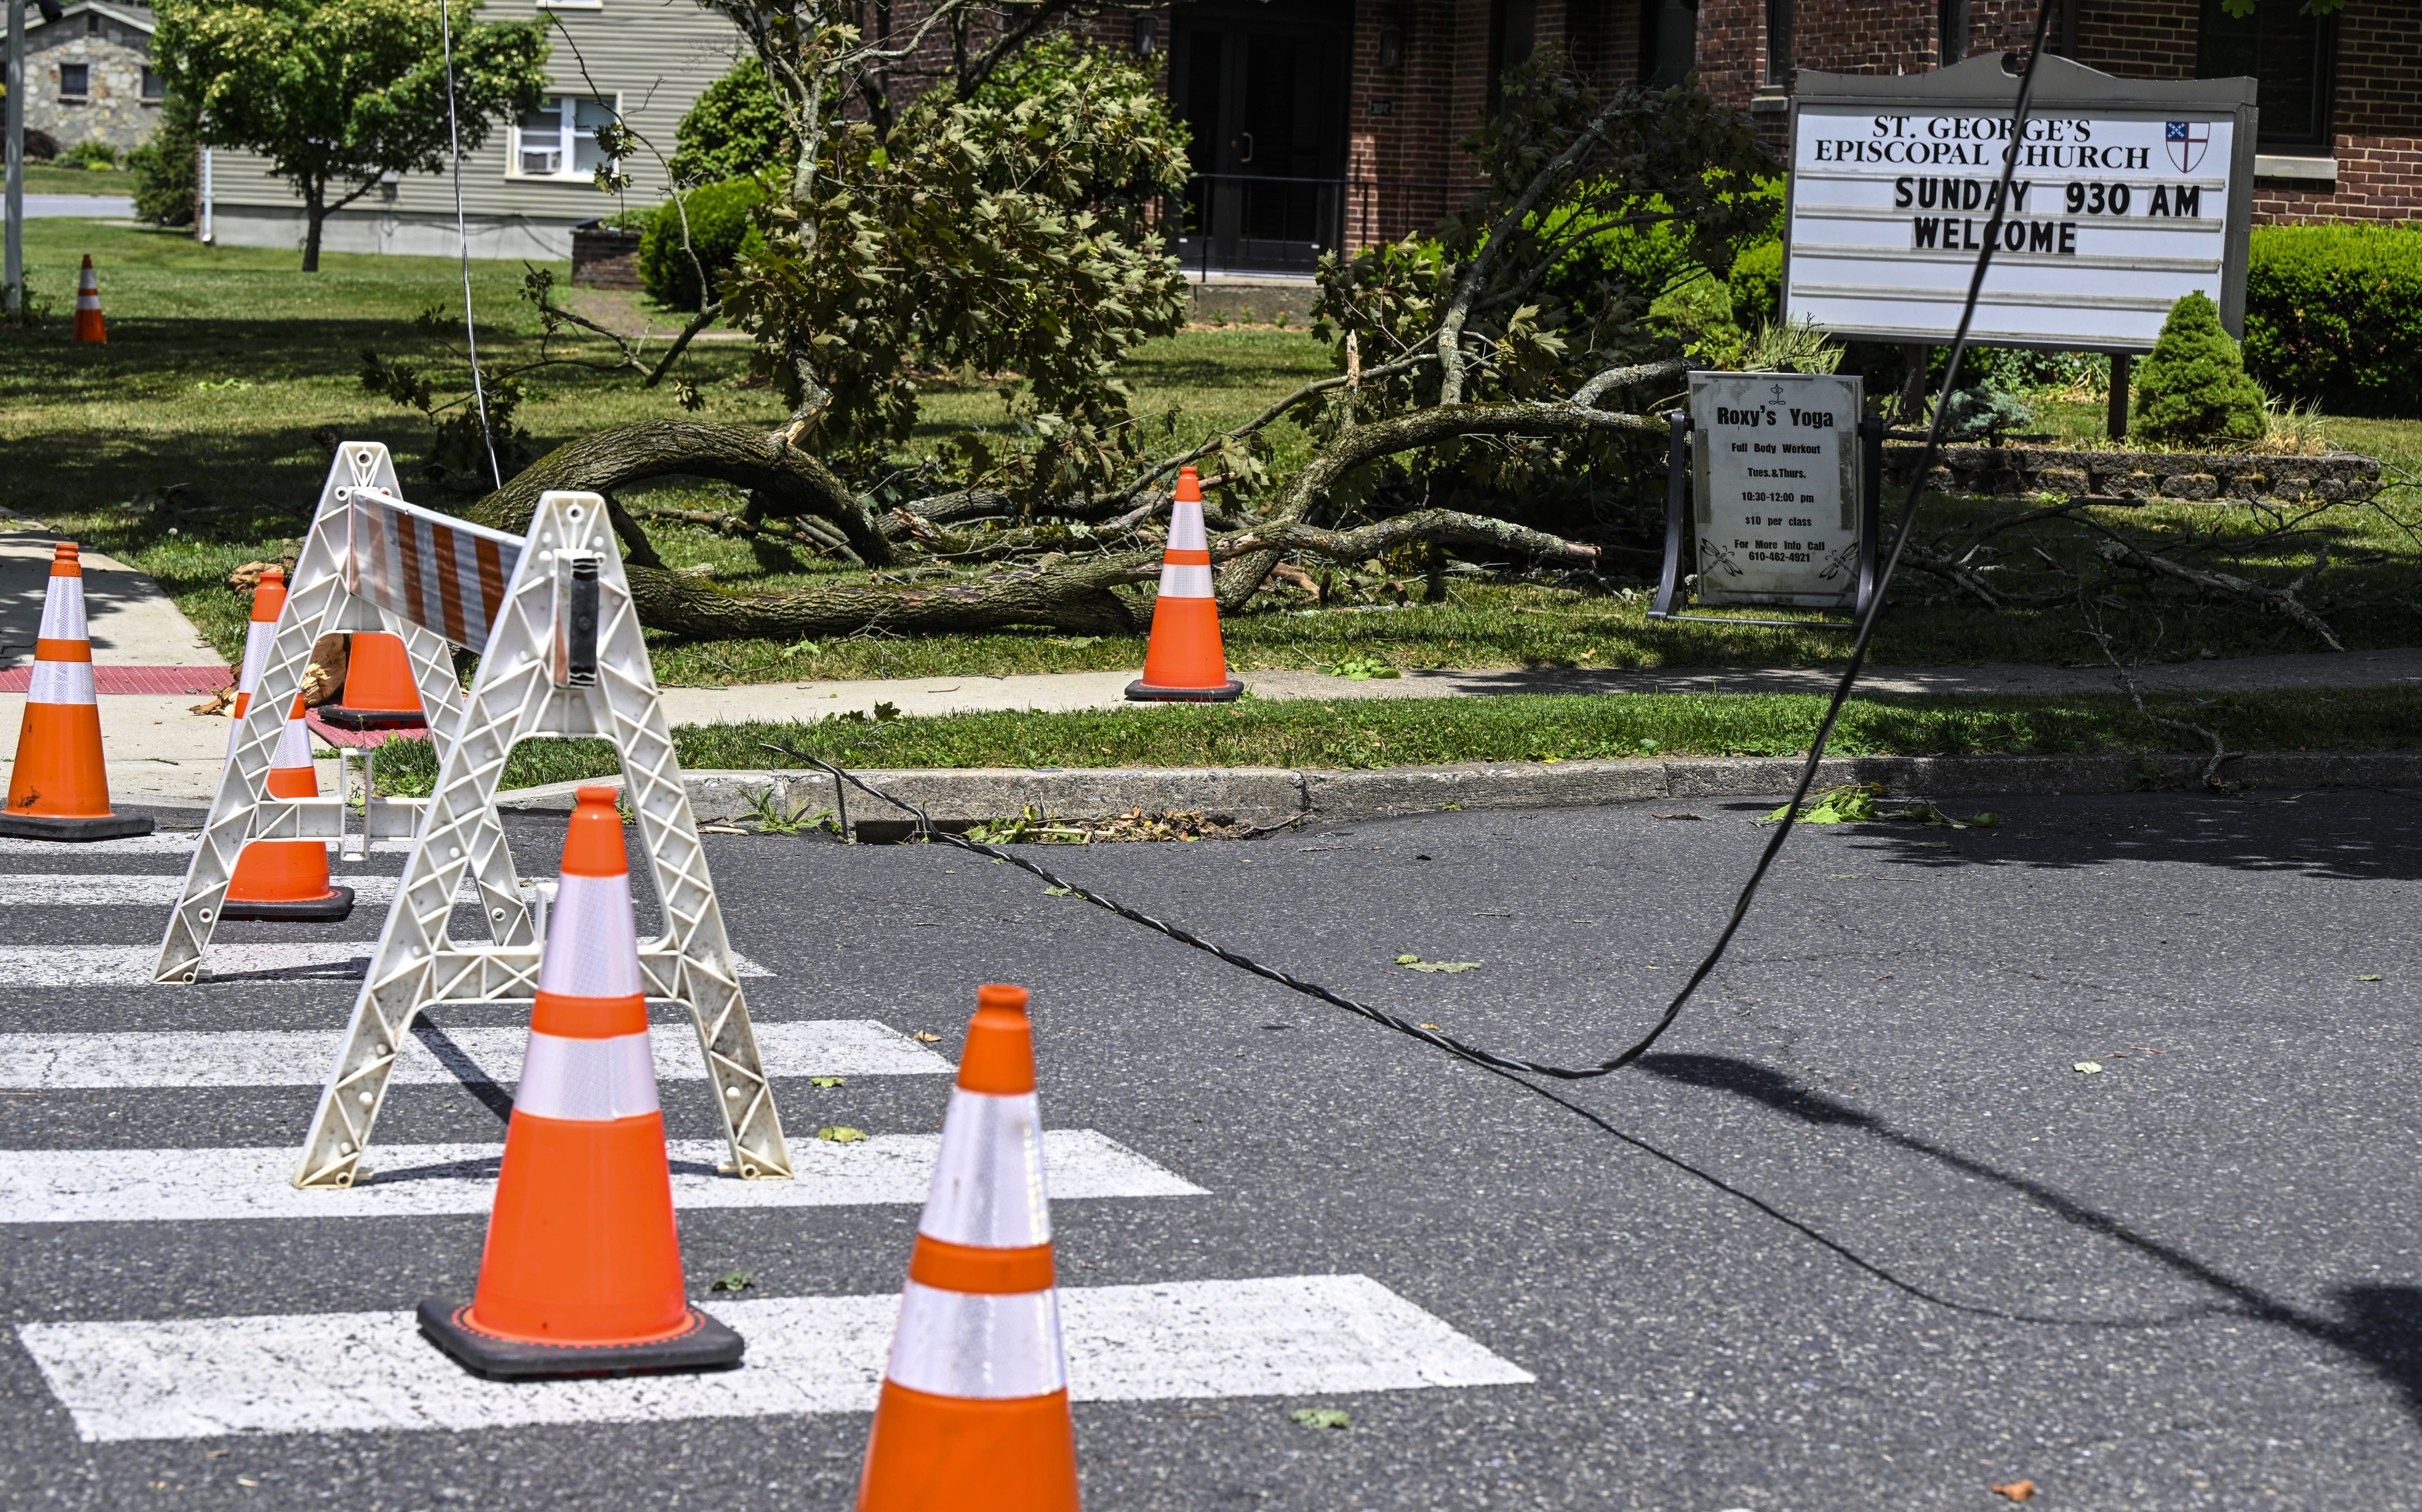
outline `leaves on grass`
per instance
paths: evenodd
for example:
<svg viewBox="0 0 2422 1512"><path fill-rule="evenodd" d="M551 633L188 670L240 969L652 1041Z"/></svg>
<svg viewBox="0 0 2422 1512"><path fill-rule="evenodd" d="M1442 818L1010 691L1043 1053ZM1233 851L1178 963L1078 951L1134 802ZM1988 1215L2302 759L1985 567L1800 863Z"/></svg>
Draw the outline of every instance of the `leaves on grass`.
<svg viewBox="0 0 2422 1512"><path fill-rule="evenodd" d="M2095 1075L2102 1073L2104 1068L2100 1063L2091 1061L2082 1061L2074 1063L2073 1070L2085 1075Z"/></svg>
<svg viewBox="0 0 2422 1512"><path fill-rule="evenodd" d="M831 1088L845 1085L844 1078L833 1076L819 1076L810 1078L811 1085L818 1088Z"/></svg>
<svg viewBox="0 0 2422 1512"><path fill-rule="evenodd" d="M2022 1479L2009 1483L1990 1486L1990 1490L2015 1503L2022 1503L2031 1500L2037 1493L2037 1487L2031 1479Z"/></svg>
<svg viewBox="0 0 2422 1512"><path fill-rule="evenodd" d="M860 1142L866 1141L868 1137L863 1130L846 1126L828 1126L818 1129L816 1137L821 1141L841 1143Z"/></svg>
<svg viewBox="0 0 2422 1512"><path fill-rule="evenodd" d="M1321 667L1326 674L1346 680L1385 680L1401 678L1401 672L1387 662L1373 657L1358 656Z"/></svg>
<svg viewBox="0 0 2422 1512"><path fill-rule="evenodd" d="M716 1292L736 1293L753 1286L753 1272L734 1269L715 1281L709 1290Z"/></svg>
<svg viewBox="0 0 2422 1512"><path fill-rule="evenodd" d="M1457 973L1475 969L1485 963L1478 962L1458 962L1426 961L1414 954L1400 954L1392 964L1412 970L1426 973Z"/></svg>
<svg viewBox="0 0 2422 1512"><path fill-rule="evenodd" d="M1330 1408L1304 1408L1289 1412L1289 1421L1300 1426L1317 1429L1346 1429L1350 1425L1350 1415L1345 1410Z"/></svg>

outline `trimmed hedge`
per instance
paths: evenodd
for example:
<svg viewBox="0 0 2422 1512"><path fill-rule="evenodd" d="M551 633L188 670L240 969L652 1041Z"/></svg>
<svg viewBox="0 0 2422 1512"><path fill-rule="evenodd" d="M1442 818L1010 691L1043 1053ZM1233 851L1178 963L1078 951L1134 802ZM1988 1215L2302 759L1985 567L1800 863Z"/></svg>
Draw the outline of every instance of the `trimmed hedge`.
<svg viewBox="0 0 2422 1512"><path fill-rule="evenodd" d="M2248 370L2273 395L2316 402L2330 414L2422 415L2422 229L2343 226L2257 227L2252 231L2243 348Z"/></svg>
<svg viewBox="0 0 2422 1512"><path fill-rule="evenodd" d="M685 197L690 248L683 246L683 207L669 200L656 211L653 222L643 234L637 260L643 289L660 305L683 310L697 310L701 300L697 268L689 253L692 248L711 281L732 265L754 232L749 213L767 197L764 186L754 178L738 178L692 189Z"/></svg>

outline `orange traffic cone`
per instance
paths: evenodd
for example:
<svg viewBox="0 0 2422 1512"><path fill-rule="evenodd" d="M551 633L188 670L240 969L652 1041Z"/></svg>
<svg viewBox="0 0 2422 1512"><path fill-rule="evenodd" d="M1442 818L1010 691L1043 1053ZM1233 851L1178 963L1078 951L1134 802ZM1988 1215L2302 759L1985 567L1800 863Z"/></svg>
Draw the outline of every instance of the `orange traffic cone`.
<svg viewBox="0 0 2422 1512"><path fill-rule="evenodd" d="M318 717L331 726L354 731L417 728L427 725L418 686L401 636L381 632L354 634L351 638L345 684L338 701L316 709Z"/></svg>
<svg viewBox="0 0 2422 1512"><path fill-rule="evenodd" d="M147 834L154 827L152 819L111 813L77 544L64 542L56 545L36 645L36 652L0 836L81 842Z"/></svg>
<svg viewBox="0 0 2422 1512"><path fill-rule="evenodd" d="M104 343L107 339L106 327L98 291L97 279L91 258L87 253L83 260L77 295L72 341Z"/></svg>
<svg viewBox="0 0 2422 1512"><path fill-rule="evenodd" d="M467 1306L433 1298L418 1304L419 1326L433 1343L477 1375L511 1378L710 1368L737 1364L745 1347L739 1335L687 1303L651 1049L621 818L612 786L578 788L540 973L529 1035L475 1296Z"/></svg>
<svg viewBox="0 0 2422 1512"><path fill-rule="evenodd" d="M1226 701L1239 698L1245 685L1230 677L1225 664L1196 468L1182 467L1174 491L1170 529L1142 676L1124 690L1129 701Z"/></svg>
<svg viewBox="0 0 2422 1512"><path fill-rule="evenodd" d="M946 1119L934 1183L920 1222L861 1478L857 1512L1075 1512L1079 1504L1075 1444L1057 1305L1026 990L1014 985L983 984Z"/></svg>
<svg viewBox="0 0 2422 1512"><path fill-rule="evenodd" d="M352 889L330 885L325 843L307 840L253 841L242 852L220 910L221 919L328 922L348 918L355 898ZM237 727L230 734L230 755L253 694L257 689L287 594L282 570L273 565L263 571L255 592L235 709ZM319 791L300 696L282 732L268 780L268 794L275 797L317 797Z"/></svg>

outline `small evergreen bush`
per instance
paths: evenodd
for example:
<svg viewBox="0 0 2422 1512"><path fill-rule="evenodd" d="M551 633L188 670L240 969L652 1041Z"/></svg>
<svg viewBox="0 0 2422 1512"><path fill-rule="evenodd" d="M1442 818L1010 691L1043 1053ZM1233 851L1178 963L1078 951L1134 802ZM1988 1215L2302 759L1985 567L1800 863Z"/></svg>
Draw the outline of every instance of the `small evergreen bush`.
<svg viewBox="0 0 2422 1512"><path fill-rule="evenodd" d="M689 191L684 206L668 200L659 211L643 235L637 256L639 276L649 296L667 307L694 311L700 307L700 264L711 282L731 267L755 233L749 213L767 197L763 184L754 178L735 178ZM690 245L684 245L683 222L685 208Z"/></svg>
<svg viewBox="0 0 2422 1512"><path fill-rule="evenodd" d="M165 227L186 227L195 221L197 188L198 114L181 95L170 95L165 102L152 137L128 153L128 165L134 174L134 210L138 220Z"/></svg>
<svg viewBox="0 0 2422 1512"><path fill-rule="evenodd" d="M1780 319L1781 284L1784 262L1784 244L1778 240L1756 244L1742 252L1733 265L1728 279L1735 323L1744 330L1752 330Z"/></svg>
<svg viewBox="0 0 2422 1512"><path fill-rule="evenodd" d="M2134 429L2138 437L2153 445L2190 446L2218 441L2257 441L2268 434L2268 420L2263 391L2248 374L2238 345L2222 325L2218 308L2207 295L2194 291L2174 304L2151 353L2134 375Z"/></svg>
<svg viewBox="0 0 2422 1512"><path fill-rule="evenodd" d="M2422 232L2409 227L2287 226L2254 228L2247 281L2244 357L2248 369L2266 389L2341 414L2422 416Z"/></svg>

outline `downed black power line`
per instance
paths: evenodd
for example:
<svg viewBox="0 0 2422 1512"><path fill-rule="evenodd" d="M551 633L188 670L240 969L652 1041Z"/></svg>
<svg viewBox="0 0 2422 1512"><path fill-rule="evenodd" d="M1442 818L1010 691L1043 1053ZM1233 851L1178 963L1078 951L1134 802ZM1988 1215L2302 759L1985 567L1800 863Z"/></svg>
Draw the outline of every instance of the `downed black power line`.
<svg viewBox="0 0 2422 1512"><path fill-rule="evenodd" d="M1254 974L1494 1070L1578 1081L1605 1076L1631 1064L1659 1042L1725 954L1815 784L1828 743L1864 663L1891 582L1909 543L1923 490L1940 453L1950 395L1956 390L1974 313L2009 205L2009 191L2032 97L2036 67L2047 39L2052 4L2041 0L2031 50L2018 84L2009 139L1982 247L1972 276L1923 450L1911 480L1876 590L1792 794L1719 937L1647 1034L1616 1055L1587 1067L1565 1067L1501 1056L1263 964L1055 875L1044 867L1001 849L937 829L923 810L872 786L832 764L767 742L763 748L812 764L851 785L916 817L923 836L1012 864L1089 903Z"/></svg>

